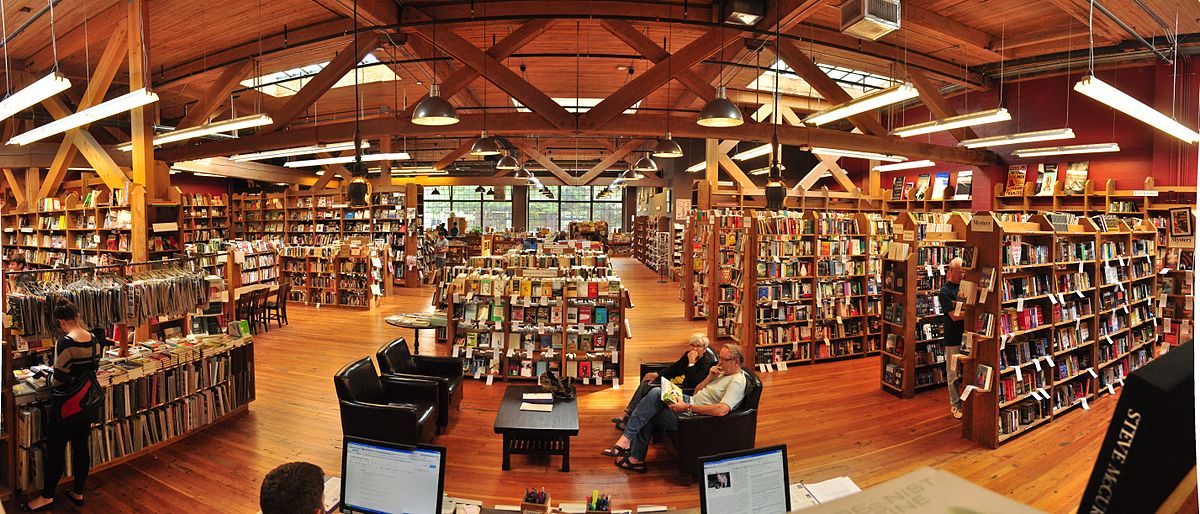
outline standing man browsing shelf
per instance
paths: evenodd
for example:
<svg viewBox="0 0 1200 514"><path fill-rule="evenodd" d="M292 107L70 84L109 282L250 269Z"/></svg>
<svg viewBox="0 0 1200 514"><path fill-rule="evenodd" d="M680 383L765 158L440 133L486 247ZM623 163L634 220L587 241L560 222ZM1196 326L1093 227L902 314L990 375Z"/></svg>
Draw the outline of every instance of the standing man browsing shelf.
<svg viewBox="0 0 1200 514"><path fill-rule="evenodd" d="M944 313L944 355L946 367L946 377L951 407L951 414L956 419L962 419L960 394L957 387L960 379L956 364L957 359L952 356L960 353L964 330L964 313L955 313L954 305L959 293L960 282L964 276L962 258L953 258L949 264L946 274L946 279L938 294L939 305Z"/></svg>

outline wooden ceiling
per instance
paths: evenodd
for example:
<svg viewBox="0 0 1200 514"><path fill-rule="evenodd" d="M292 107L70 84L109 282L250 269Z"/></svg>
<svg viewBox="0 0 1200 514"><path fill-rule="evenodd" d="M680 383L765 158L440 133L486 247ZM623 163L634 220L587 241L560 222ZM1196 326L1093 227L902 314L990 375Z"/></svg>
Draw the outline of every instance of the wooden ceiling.
<svg viewBox="0 0 1200 514"><path fill-rule="evenodd" d="M399 81L365 84L361 90L365 118L392 117L423 96L434 79L441 83L464 66L449 50L457 36L477 50L486 50L533 21L545 24L506 57L493 61L550 98L606 98L651 70L656 60L643 55L659 46L673 55L713 31L713 2L600 0L585 2L533 0L430 0L426 1L360 0L358 25L374 29L360 32L360 42L397 74ZM838 65L908 81L910 69L920 71L938 87L953 84L975 89L989 89L993 80L979 73L990 64L1088 48L1087 0L903 0L902 29L872 43L838 32L840 0L779 0L785 37L816 63ZM351 47L351 0L155 0L149 3L149 58L154 88L162 98L157 106L159 123L173 126L220 84L231 67L242 66L243 79L326 61ZM95 69L111 30L126 19L124 0L65 0L54 6L52 18L46 1L18 0L4 3L11 75L15 86L38 77L57 64L82 89L89 71ZM756 34L731 26L722 31L728 47L690 66L691 85L726 83L732 90L744 90L775 57L770 46L760 53L748 50L748 41L768 39L773 23ZM1200 33L1200 9L1194 0L1100 0L1143 38L1165 45L1165 23L1185 34ZM497 69L488 78L476 77L450 99L464 115L488 113L482 126L515 112L511 87L496 86ZM354 116L353 87L333 88L300 109L288 128L318 127L311 137L321 139L319 126L343 124ZM670 108L677 117L692 117L703 101L679 76L661 86L651 87L639 101L640 113L661 115ZM275 98L240 86L232 88L236 114L279 113L294 97ZM1093 16L1097 47L1120 44L1134 37L1099 12ZM101 138L113 143L122 136L120 116ZM770 95L735 94L737 101L753 111L755 96L766 102ZM616 143L588 140L589 156ZM222 97L214 118L229 117L229 101ZM455 138L436 142L437 152L460 146ZM799 111L821 99L789 98ZM412 141L412 151L435 144L427 138ZM769 0L768 19L773 19L777 0ZM114 89L119 90L126 79L122 72ZM437 46L429 41L430 30L436 32Z"/></svg>

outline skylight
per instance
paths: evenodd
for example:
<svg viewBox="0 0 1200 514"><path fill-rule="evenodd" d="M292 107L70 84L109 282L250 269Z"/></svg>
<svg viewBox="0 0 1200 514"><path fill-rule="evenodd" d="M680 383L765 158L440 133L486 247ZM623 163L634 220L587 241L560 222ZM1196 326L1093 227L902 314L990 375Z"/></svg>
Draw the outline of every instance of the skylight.
<svg viewBox="0 0 1200 514"><path fill-rule="evenodd" d="M310 81L312 77L324 69L330 62L322 62L272 73L256 78L252 78L239 82L244 86L252 88L258 87L262 93L276 97L285 97L294 95ZM360 83L368 83L398 80L398 76L387 66L380 63L379 59L372 54L368 54L359 64L358 70ZM353 72L348 72L331 87L336 88L354 85L354 77Z"/></svg>
<svg viewBox="0 0 1200 514"><path fill-rule="evenodd" d="M818 68L836 82L853 97L897 84L899 81L885 76L844 67L825 64L817 64ZM777 60L771 67L771 70L780 70L786 73L779 76L779 88L781 93L809 97L821 97L806 81L790 73L794 71L781 60ZM774 91L775 86L774 81L775 71L765 71L755 80L750 83L746 88L764 91Z"/></svg>
<svg viewBox="0 0 1200 514"><path fill-rule="evenodd" d="M569 112L577 114L586 112L603 100L603 98L594 98L556 97L551 99L553 100ZM511 99L518 112L531 112L528 108L515 99ZM622 112L624 114L635 114L641 103L640 100Z"/></svg>

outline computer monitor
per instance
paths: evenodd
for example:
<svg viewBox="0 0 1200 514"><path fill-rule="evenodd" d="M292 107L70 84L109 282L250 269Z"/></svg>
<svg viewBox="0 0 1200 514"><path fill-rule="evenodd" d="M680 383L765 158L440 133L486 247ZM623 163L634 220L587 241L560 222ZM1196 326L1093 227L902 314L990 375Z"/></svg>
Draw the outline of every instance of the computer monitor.
<svg viewBox="0 0 1200 514"><path fill-rule="evenodd" d="M425 445L408 446L348 436L344 438L341 499L343 513L402 514L419 514L440 512L444 485L445 467L445 448Z"/></svg>
<svg viewBox="0 0 1200 514"><path fill-rule="evenodd" d="M779 514L788 512L790 505L786 444L703 457L699 461L699 477L701 512L705 514L736 512L751 514Z"/></svg>

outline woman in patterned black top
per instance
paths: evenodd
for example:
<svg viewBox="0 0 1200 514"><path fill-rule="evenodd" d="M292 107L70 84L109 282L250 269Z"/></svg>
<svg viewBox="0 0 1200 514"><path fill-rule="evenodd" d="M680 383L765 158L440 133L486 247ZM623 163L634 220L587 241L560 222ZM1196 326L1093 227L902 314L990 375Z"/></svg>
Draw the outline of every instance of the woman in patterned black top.
<svg viewBox="0 0 1200 514"><path fill-rule="evenodd" d="M52 412L48 428L48 439L46 453L44 483L41 495L20 506L26 511L41 511L50 509L53 505L56 489L64 471L66 443L70 441L72 448L73 487L69 492L69 498L73 503L83 506L83 492L90 465L89 433L91 423L96 421L80 414L65 422ZM75 391L79 385L95 376L101 351L101 346L95 335L87 330L80 319L77 307L67 299L59 298L54 309L54 316L65 335L56 342L54 369L51 379L51 384L56 393ZM51 406L52 410L62 409L56 400Z"/></svg>

